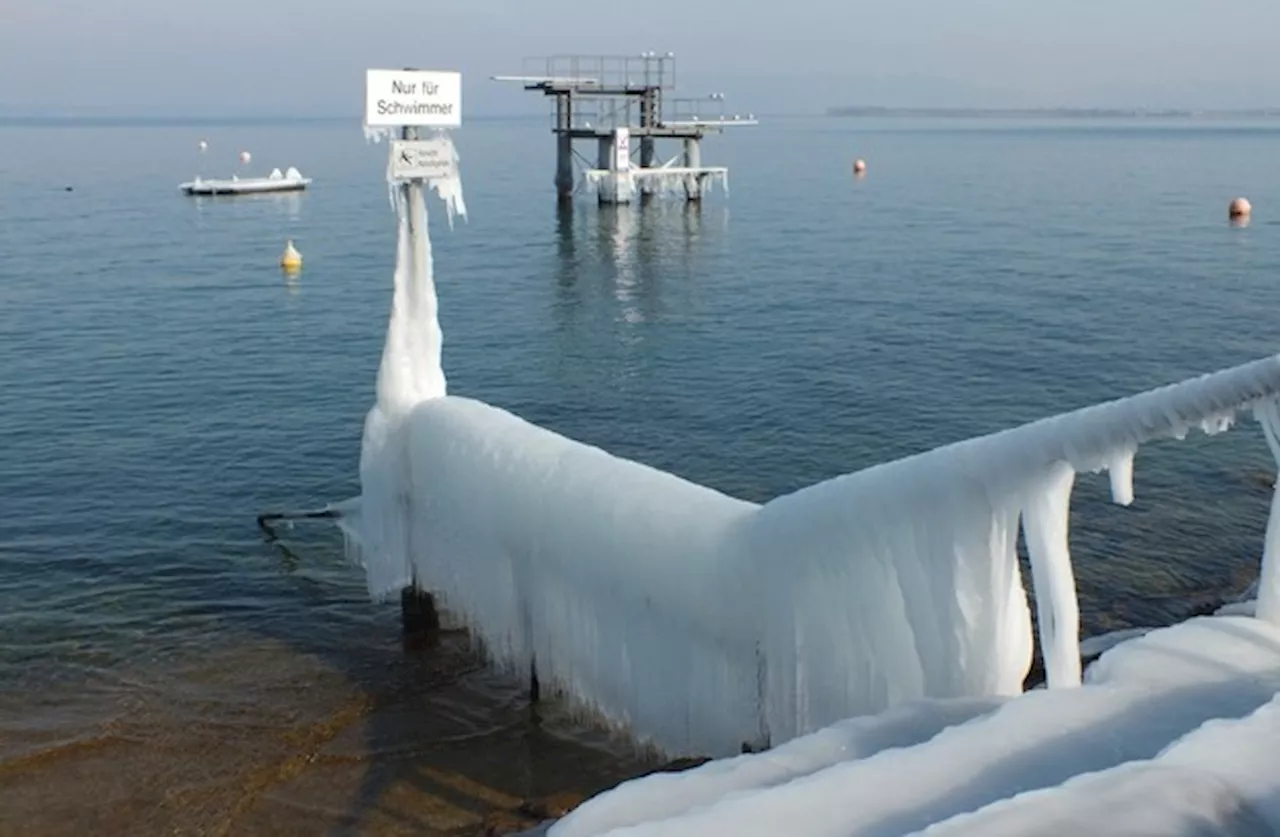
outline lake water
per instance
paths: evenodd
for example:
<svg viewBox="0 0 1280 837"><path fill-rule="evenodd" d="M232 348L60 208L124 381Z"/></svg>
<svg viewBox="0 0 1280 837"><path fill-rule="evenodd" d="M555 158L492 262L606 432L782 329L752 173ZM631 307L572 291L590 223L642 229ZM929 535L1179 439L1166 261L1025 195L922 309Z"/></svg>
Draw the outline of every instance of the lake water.
<svg viewBox="0 0 1280 837"><path fill-rule="evenodd" d="M397 605L369 603L360 571L344 563L339 534L323 525L300 526L271 544L254 522L263 509L320 505L357 494L357 460L390 301L395 226L383 178L386 148L366 145L358 124L0 127L0 833L327 831L471 833L484 813L553 790L595 791L648 766L622 743L587 731L554 705L532 717L521 684L485 672L455 633L428 650L402 647ZM704 161L732 167L731 196L606 210L582 196L570 213L556 210L546 121L475 121L457 133L470 218L450 231L436 201L432 221L450 390L499 404L550 428L755 501L884 460L1272 353L1280 291L1280 123L779 119L705 142ZM1274 467L1255 425L1226 435L1151 445L1138 454L1135 506L1108 506L1105 476L1082 478L1074 496L1073 535L1086 632L1171 621L1248 583L1257 565ZM183 198L175 186L195 174L229 175L241 148L254 152L253 171L296 165L317 182L303 195L207 200ZM275 263L289 237L306 257L302 276L286 282ZM1237 193L1251 197L1256 217L1244 230L1226 224L1226 204ZM854 156L870 161L866 179L850 176Z"/></svg>

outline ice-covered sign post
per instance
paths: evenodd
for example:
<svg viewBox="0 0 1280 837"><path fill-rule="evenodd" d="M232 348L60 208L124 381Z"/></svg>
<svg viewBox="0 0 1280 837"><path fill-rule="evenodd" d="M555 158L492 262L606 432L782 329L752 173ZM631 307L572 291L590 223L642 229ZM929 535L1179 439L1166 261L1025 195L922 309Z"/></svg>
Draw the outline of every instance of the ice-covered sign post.
<svg viewBox="0 0 1280 837"><path fill-rule="evenodd" d="M370 140L391 139L387 178L399 224L398 246L392 308L377 381L376 402L366 418L360 466L362 489L359 546L352 542L352 552L365 564L371 583L382 589L401 589L407 630L416 628L415 621L435 619L429 598L417 591L410 526L412 482L404 423L417 403L446 395L446 384L441 361L442 336L438 321L425 191L433 187L445 203L451 226L455 214L465 214L456 152L447 130L461 125L461 89L459 72L371 69L366 74L365 134Z"/></svg>

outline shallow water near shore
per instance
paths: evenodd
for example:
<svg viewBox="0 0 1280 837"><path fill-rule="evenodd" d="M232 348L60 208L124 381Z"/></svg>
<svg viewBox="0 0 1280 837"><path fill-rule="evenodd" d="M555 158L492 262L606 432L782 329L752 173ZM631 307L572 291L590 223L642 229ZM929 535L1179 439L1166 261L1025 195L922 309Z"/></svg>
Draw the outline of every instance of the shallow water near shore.
<svg viewBox="0 0 1280 837"><path fill-rule="evenodd" d="M590 730L553 702L531 713L522 682L486 671L456 632L432 648L404 649L396 604L372 604L330 525L300 524L270 543L254 524L263 509L318 505L356 495L360 431L372 394L390 299L395 227L383 180L385 147L365 145L358 124L229 127L0 127L0 508L0 833L474 833L484 815L557 790L591 793L654 765L623 742ZM787 119L706 141L705 160L731 166L733 192L691 207L675 203L607 210L581 199L570 213L555 209L546 122L473 122L457 134L470 218L450 231L437 202L432 222L450 391L485 399L566 434L756 501L832 475L1274 352L1280 245L1278 123L1117 123ZM1086 633L1174 621L1247 585L1257 565L1274 469L1257 428L1247 421L1226 436L1154 444L1138 453L1134 508L1107 505L1106 476L1082 476L1073 501L1073 541ZM184 199L175 186L195 174L229 174L241 147L267 167L295 165L317 181L308 193L233 200ZM1243 230L1226 224L1226 202L1237 193L1250 196L1256 217ZM289 237L305 255L302 276L286 280L275 263ZM850 177L853 156L869 159L867 178Z"/></svg>

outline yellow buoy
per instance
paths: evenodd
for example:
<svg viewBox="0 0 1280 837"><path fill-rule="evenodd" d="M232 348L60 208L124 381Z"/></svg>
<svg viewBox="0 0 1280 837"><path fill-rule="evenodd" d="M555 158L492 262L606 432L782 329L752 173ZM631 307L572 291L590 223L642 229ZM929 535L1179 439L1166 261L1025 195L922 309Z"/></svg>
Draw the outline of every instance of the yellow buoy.
<svg viewBox="0 0 1280 837"><path fill-rule="evenodd" d="M280 259L280 266L287 271L296 271L301 269L302 265L302 256L295 246L291 239L287 241L286 247Z"/></svg>

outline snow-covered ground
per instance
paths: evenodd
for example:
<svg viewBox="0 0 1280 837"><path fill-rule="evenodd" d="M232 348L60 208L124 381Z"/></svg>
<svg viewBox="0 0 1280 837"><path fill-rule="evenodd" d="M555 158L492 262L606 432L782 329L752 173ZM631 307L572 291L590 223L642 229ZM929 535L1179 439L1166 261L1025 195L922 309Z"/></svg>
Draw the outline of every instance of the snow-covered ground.
<svg viewBox="0 0 1280 837"><path fill-rule="evenodd" d="M1110 649L1090 669L1083 687L1042 690L1005 700L917 702L875 717L846 721L767 752L713 762L680 774L659 774L632 781L591 800L549 829L548 837L656 837L660 835L770 835L823 836L1091 834L1095 835L1280 834L1280 697L1280 628L1250 617L1213 616L1150 632Z"/></svg>

